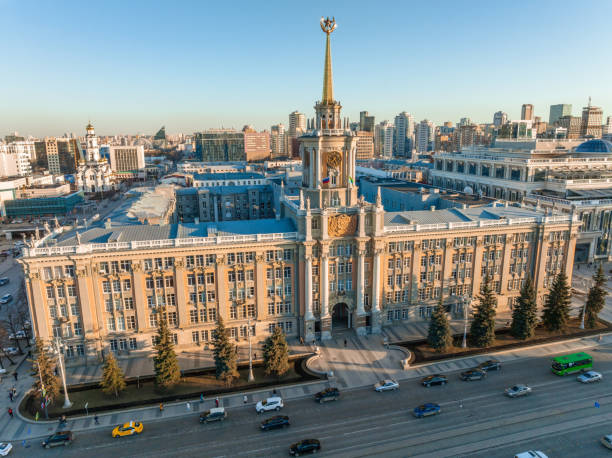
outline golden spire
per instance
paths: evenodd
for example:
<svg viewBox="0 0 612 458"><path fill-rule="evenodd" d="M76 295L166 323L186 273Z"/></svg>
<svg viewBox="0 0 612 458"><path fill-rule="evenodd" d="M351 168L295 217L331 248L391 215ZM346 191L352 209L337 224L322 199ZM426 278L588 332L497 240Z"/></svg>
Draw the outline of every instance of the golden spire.
<svg viewBox="0 0 612 458"><path fill-rule="evenodd" d="M323 87L322 104L333 104L334 100L333 95L333 89L332 66L331 57L330 38L330 34L334 31L337 26L335 22L335 18L329 19L329 17L325 19L322 17L320 21L321 28L326 35L326 49L324 69L324 76Z"/></svg>

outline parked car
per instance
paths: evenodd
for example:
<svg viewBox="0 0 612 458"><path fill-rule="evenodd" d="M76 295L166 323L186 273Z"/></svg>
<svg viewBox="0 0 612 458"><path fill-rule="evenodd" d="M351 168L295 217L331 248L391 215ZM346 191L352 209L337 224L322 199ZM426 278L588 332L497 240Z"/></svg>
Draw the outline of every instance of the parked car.
<svg viewBox="0 0 612 458"><path fill-rule="evenodd" d="M3 351L7 354L11 356L17 355L19 352L17 348L13 347L7 347L9 348L4 348Z"/></svg>
<svg viewBox="0 0 612 458"><path fill-rule="evenodd" d="M113 429L112 433L112 437L115 438L120 437L129 436L142 433L143 429L143 424L140 422L131 421L129 422L118 426Z"/></svg>
<svg viewBox="0 0 612 458"><path fill-rule="evenodd" d="M315 400L320 403L331 401L336 401L340 397L340 393L338 389L334 387L328 388L322 391L315 394Z"/></svg>
<svg viewBox="0 0 612 458"><path fill-rule="evenodd" d="M256 405L256 409L257 413L262 413L262 412L274 410L278 411L284 406L283 401L281 397L275 396L277 397L270 397L263 401L259 401Z"/></svg>
<svg viewBox="0 0 612 458"><path fill-rule="evenodd" d="M46 439L42 442L42 446L48 449L49 448L62 445L66 446L71 444L74 439L74 437L71 431L60 431L53 434Z"/></svg>
<svg viewBox="0 0 612 458"><path fill-rule="evenodd" d="M430 416L438 414L442 408L438 404L432 403L427 403L414 408L413 413L415 417L420 418L427 416Z"/></svg>
<svg viewBox="0 0 612 458"><path fill-rule="evenodd" d="M10 340L21 339L27 338L26 337L26 335L24 331L19 331L14 334L10 334L9 337Z"/></svg>
<svg viewBox="0 0 612 458"><path fill-rule="evenodd" d="M481 380L486 377L486 371L476 368L461 373L460 376L461 380L466 381Z"/></svg>
<svg viewBox="0 0 612 458"><path fill-rule="evenodd" d="M610 449L612 449L612 435L606 435L602 437L600 441L606 447Z"/></svg>
<svg viewBox="0 0 612 458"><path fill-rule="evenodd" d="M199 418L200 423L206 423L216 421L222 421L226 418L227 414L224 407L216 407L218 408L213 408L201 414Z"/></svg>
<svg viewBox="0 0 612 458"><path fill-rule="evenodd" d="M399 383L392 379L385 379L387 380L382 380L374 385L374 388L376 392L381 392L386 391L395 390L399 389Z"/></svg>
<svg viewBox="0 0 612 458"><path fill-rule="evenodd" d="M321 449L320 441L316 439L305 439L301 441L296 443L295 443L290 446L289 453L294 456L299 456L302 454L311 453L315 453Z"/></svg>
<svg viewBox="0 0 612 458"><path fill-rule="evenodd" d="M434 374L436 375L431 375L424 378L421 382L423 386L428 387L432 386L433 385L445 385L448 381L448 380L447 376L439 374Z"/></svg>
<svg viewBox="0 0 612 458"><path fill-rule="evenodd" d="M496 370L496 371L501 369L501 362L495 359L491 359L483 362L478 365L478 368L487 372L492 370Z"/></svg>
<svg viewBox="0 0 612 458"><path fill-rule="evenodd" d="M273 429L277 429L287 427L290 425L288 416L274 416L262 422L260 427L263 431L267 431Z"/></svg>
<svg viewBox="0 0 612 458"><path fill-rule="evenodd" d="M0 455L2 456L6 456L11 452L12 448L12 444L10 443L0 443Z"/></svg>
<svg viewBox="0 0 612 458"><path fill-rule="evenodd" d="M13 297L11 294L6 294L1 297L0 298L0 304L7 304L12 301Z"/></svg>
<svg viewBox="0 0 612 458"><path fill-rule="evenodd" d="M588 371L578 376L577 375L577 380L581 382L582 383L590 383L598 381L601 381L603 377L601 373L594 371Z"/></svg>
<svg viewBox="0 0 612 458"><path fill-rule="evenodd" d="M523 396L531 393L532 389L526 385L520 384L506 389L505 392L506 395L513 398L516 397Z"/></svg>
<svg viewBox="0 0 612 458"><path fill-rule="evenodd" d="M540 451L525 451L527 452L522 452L514 456L516 457L513 458L548 458L547 455Z"/></svg>
<svg viewBox="0 0 612 458"><path fill-rule="evenodd" d="M0 280L0 286L3 286L9 283L10 281L10 279L6 277L1 277Z"/></svg>

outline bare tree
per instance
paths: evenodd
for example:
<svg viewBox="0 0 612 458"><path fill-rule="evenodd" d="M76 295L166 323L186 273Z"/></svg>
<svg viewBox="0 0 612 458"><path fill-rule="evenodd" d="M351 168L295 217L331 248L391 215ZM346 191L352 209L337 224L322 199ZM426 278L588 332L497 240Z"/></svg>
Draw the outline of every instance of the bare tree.
<svg viewBox="0 0 612 458"><path fill-rule="evenodd" d="M0 321L0 325L4 330L12 335L17 346L19 353L23 355L23 349L22 351L20 340L17 336L17 332L21 330L18 320L18 316L15 305L13 305L8 307L7 313L4 319Z"/></svg>
<svg viewBox="0 0 612 458"><path fill-rule="evenodd" d="M15 363L8 353L5 350L6 346L7 346L9 341L9 337L8 333L4 327L0 326L0 352L3 356L7 358L11 365L14 365ZM5 367L2 363L2 359L0 356L0 366Z"/></svg>

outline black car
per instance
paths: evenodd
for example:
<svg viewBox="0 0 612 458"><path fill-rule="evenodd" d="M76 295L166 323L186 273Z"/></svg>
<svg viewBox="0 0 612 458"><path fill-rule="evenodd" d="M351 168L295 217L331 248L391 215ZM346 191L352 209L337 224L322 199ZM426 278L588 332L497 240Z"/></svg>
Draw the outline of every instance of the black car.
<svg viewBox="0 0 612 458"><path fill-rule="evenodd" d="M465 381L480 380L486 377L486 371L483 370L479 368L475 368L461 373L460 376L461 380Z"/></svg>
<svg viewBox="0 0 612 458"><path fill-rule="evenodd" d="M501 369L501 365L500 361L493 359L482 362L478 366L478 368L487 372L493 370L499 370Z"/></svg>
<svg viewBox="0 0 612 458"><path fill-rule="evenodd" d="M220 407L216 408L212 408L208 411L201 414L199 418L200 423L206 423L214 421L222 421L226 418L227 414L224 407Z"/></svg>
<svg viewBox="0 0 612 458"><path fill-rule="evenodd" d="M444 385L448 382L448 378L444 375L436 374L435 375L431 375L422 379L422 385L428 387L435 385Z"/></svg>
<svg viewBox="0 0 612 458"><path fill-rule="evenodd" d="M42 442L42 446L46 448L63 445L66 446L70 444L73 440L73 435L71 431L59 431L50 436Z"/></svg>
<svg viewBox="0 0 612 458"><path fill-rule="evenodd" d="M340 394L339 390L336 388L328 388L324 390L315 394L315 400L320 403L337 400L339 398Z"/></svg>
<svg viewBox="0 0 612 458"><path fill-rule="evenodd" d="M3 286L9 283L10 279L6 277L2 277L1 279L0 277L0 286Z"/></svg>
<svg viewBox="0 0 612 458"><path fill-rule="evenodd" d="M285 427L290 425L288 416L275 416L265 420L261 424L261 428L263 431L267 431L271 429L276 429Z"/></svg>
<svg viewBox="0 0 612 458"><path fill-rule="evenodd" d="M292 444L290 447L289 452L291 455L298 456L302 454L309 453L315 453L320 450L321 450L321 446L319 440L315 439L306 439L296 443Z"/></svg>

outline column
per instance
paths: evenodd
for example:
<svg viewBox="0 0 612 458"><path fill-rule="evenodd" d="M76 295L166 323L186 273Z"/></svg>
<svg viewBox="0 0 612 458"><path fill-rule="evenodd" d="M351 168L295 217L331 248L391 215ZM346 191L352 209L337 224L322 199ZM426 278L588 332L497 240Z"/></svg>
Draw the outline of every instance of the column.
<svg viewBox="0 0 612 458"><path fill-rule="evenodd" d="M227 321L229 317L227 315L227 298L226 293L227 289L227 279L225 275L226 268L224 263L225 261L225 255L216 255L216 278L218 311L218 316L222 317L224 321Z"/></svg>
<svg viewBox="0 0 612 458"><path fill-rule="evenodd" d="M359 249L358 254L358 270L357 287L357 311L358 315L364 315L365 313L364 305L365 271L365 249Z"/></svg>
<svg viewBox="0 0 612 458"><path fill-rule="evenodd" d="M91 303L89 295L88 277L86 275L86 270L77 268L77 274L76 279L78 295L78 299L81 311L81 316L83 327L83 336L87 339L97 337L90 335L98 328L97 319L94 322L94 317L91 308Z"/></svg>
<svg viewBox="0 0 612 458"><path fill-rule="evenodd" d="M373 262L373 269L372 306L372 317L371 321L372 333L381 333L380 316L380 297L382 293L381 282L380 275L381 277L381 264L382 248L375 248L375 252Z"/></svg>
<svg viewBox="0 0 612 458"><path fill-rule="evenodd" d="M137 261L132 262L132 294L136 312L137 326L138 331L142 332L149 327L149 324L147 314L147 307L145 293L144 275L141 269L141 264Z"/></svg>
<svg viewBox="0 0 612 458"><path fill-rule="evenodd" d="M322 256L321 273L321 318L326 318L329 314L329 288L328 284L329 266L328 267L329 259L326 253Z"/></svg>
<svg viewBox="0 0 612 458"><path fill-rule="evenodd" d="M175 287L174 289L176 305L176 309L178 317L178 327L182 329L190 324L187 302L188 289L185 280L185 271L183 261L184 260L180 259L175 261L174 266Z"/></svg>
<svg viewBox="0 0 612 458"><path fill-rule="evenodd" d="M305 258L306 271L305 274L305 320L310 321L314 320L314 317L312 309L312 255L306 255Z"/></svg>
<svg viewBox="0 0 612 458"><path fill-rule="evenodd" d="M314 171L314 176L315 182L312 187L315 188L320 188L321 184L321 152L322 151L319 150L315 151L316 159L316 168Z"/></svg>

